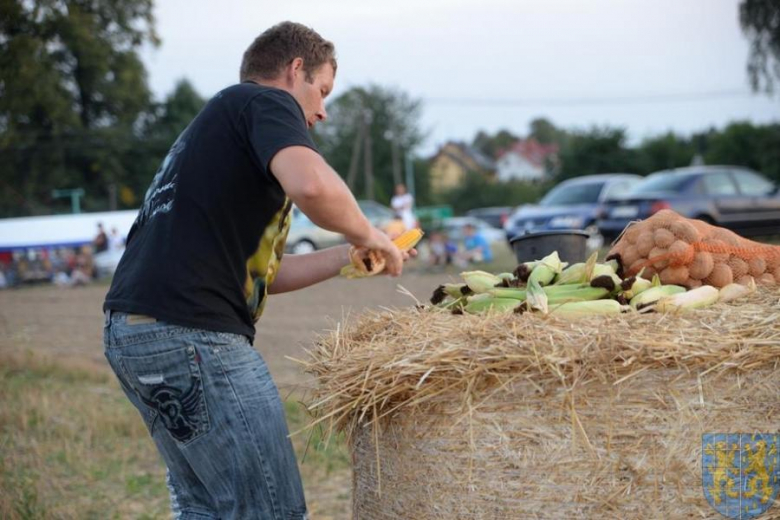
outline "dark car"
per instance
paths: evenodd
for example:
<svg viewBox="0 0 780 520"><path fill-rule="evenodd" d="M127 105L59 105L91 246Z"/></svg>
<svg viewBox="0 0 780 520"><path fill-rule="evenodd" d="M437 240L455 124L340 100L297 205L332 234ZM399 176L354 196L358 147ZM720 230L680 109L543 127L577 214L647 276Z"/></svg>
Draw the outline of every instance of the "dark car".
<svg viewBox="0 0 780 520"><path fill-rule="evenodd" d="M777 186L755 171L746 168L733 166L694 166L662 171L650 175L621 200L610 203L603 218L599 223L599 229L606 239L611 240L617 237L630 221L646 219L661 209L671 209L686 217L698 219L729 229L743 236L755 236L780 234L780 197Z"/></svg>
<svg viewBox="0 0 780 520"><path fill-rule="evenodd" d="M509 240L517 236L531 232L570 229L583 230L592 235L591 247L600 247L601 239L596 224L606 202L628 193L632 187L642 180L641 176L630 174L600 174L574 178L560 183L543 197L537 205L522 205L509 217L504 227Z"/></svg>

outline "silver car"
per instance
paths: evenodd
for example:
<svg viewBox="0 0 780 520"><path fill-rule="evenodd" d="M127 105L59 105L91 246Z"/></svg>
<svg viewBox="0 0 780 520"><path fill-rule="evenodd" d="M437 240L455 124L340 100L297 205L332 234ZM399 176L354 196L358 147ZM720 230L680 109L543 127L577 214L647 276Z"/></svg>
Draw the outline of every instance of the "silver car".
<svg viewBox="0 0 780 520"><path fill-rule="evenodd" d="M344 243L345 243L344 235L323 229L315 224L298 208L294 206L292 221L286 243L286 252L294 254L302 254ZM358 203L362 211L373 225L381 229L396 217L391 209L376 202L368 200L359 200Z"/></svg>

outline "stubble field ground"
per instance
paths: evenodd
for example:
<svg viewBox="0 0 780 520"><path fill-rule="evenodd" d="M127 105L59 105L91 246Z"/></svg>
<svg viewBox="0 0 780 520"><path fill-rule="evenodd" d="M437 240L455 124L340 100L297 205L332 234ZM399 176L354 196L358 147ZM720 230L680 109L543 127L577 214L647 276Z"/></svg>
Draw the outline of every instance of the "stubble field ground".
<svg viewBox="0 0 780 520"><path fill-rule="evenodd" d="M0 291L0 519L169 518L167 490L164 481L165 470L135 409L126 401L103 356L101 306L108 284L97 284L87 287L65 289L48 286ZM307 290L272 297L258 326L255 348L263 355L284 399L291 432L305 427L310 418L302 405L313 382L300 365L288 358L306 358L305 349L314 345L317 336L350 316L355 317L369 308L410 306L415 300L397 291L399 283L423 302L440 282L457 279L457 270L434 273L412 272L397 279L383 277L361 280L334 279ZM317 435L301 434L293 437L303 477L308 505L314 519L342 519L350 517L351 479L348 451L338 438L325 446Z"/></svg>

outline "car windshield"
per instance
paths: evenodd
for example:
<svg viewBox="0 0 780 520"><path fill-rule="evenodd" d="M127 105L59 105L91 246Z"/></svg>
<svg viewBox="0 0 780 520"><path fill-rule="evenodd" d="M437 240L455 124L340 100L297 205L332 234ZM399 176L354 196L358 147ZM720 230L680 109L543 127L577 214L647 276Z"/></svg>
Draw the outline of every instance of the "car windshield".
<svg viewBox="0 0 780 520"><path fill-rule="evenodd" d="M690 175L668 174L658 174L649 177L632 188L629 195L639 195L648 193L671 192L678 192L686 182L690 179Z"/></svg>
<svg viewBox="0 0 780 520"><path fill-rule="evenodd" d="M539 202L540 206L553 206L583 204L592 204L597 203L604 184L602 181L595 183L582 183L556 187Z"/></svg>

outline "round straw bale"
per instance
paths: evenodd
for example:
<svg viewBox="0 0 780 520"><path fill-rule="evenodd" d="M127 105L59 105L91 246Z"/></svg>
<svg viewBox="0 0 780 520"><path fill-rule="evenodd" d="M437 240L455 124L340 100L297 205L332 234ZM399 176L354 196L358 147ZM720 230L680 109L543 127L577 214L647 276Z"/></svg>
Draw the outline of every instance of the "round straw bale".
<svg viewBox="0 0 780 520"><path fill-rule="evenodd" d="M652 260L652 259L666 255L669 252L664 248L655 247L648 253L648 260ZM669 258L665 258L661 260L653 261L653 266L659 271L663 269L669 265Z"/></svg>
<svg viewBox="0 0 780 520"><path fill-rule="evenodd" d="M682 315L653 313L595 317L575 323L534 313L455 316L437 309L372 312L355 326L340 327L316 345L306 369L318 382L311 409L321 426L345 434L352 464L352 518L364 520L417 519L518 520L528 518L714 518L716 514L702 490L702 465L716 464L717 441L742 442L758 431L776 437L776 398L780 391L780 312L777 289L761 287L738 304L719 304Z"/></svg>
<svg viewBox="0 0 780 520"><path fill-rule="evenodd" d="M754 277L758 277L762 275L766 270L766 261L762 258L758 256L751 258L748 262L750 276L751 275Z"/></svg>
<svg viewBox="0 0 780 520"><path fill-rule="evenodd" d="M689 265L689 273L692 278L699 280L706 278L711 273L714 266L714 261L712 255L707 252L701 251L695 253L693 262Z"/></svg>
<svg viewBox="0 0 780 520"><path fill-rule="evenodd" d="M687 219L685 220L679 220L671 224L670 229L678 239L691 243L697 242L702 238L696 227Z"/></svg>
<svg viewBox="0 0 780 520"><path fill-rule="evenodd" d="M640 257L646 258L655 245L653 232L648 230L639 234L637 238L636 244L636 248L638 253Z"/></svg>
<svg viewBox="0 0 780 520"><path fill-rule="evenodd" d="M715 263L713 269L709 275L703 280L704 284L711 285L718 288L723 287L733 282L733 273L727 264L723 263Z"/></svg>
<svg viewBox="0 0 780 520"><path fill-rule="evenodd" d="M665 285L684 285L689 278L689 272L687 267L683 265L684 266L669 266L662 270L659 275L661 282Z"/></svg>
<svg viewBox="0 0 780 520"><path fill-rule="evenodd" d="M675 240L675 235L669 229L665 228L659 228L654 231L654 238L655 246L661 248L667 248L672 245Z"/></svg>
<svg viewBox="0 0 780 520"><path fill-rule="evenodd" d="M777 283L777 281L773 275L768 273L764 273L755 281L758 283L764 285L771 286L775 286Z"/></svg>
<svg viewBox="0 0 780 520"><path fill-rule="evenodd" d="M732 254L727 262L727 264L732 271L732 275L734 279L738 279L745 275L749 273L749 267L747 262L740 258Z"/></svg>

